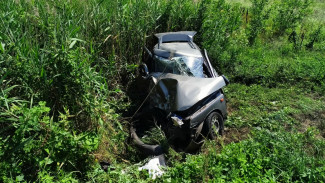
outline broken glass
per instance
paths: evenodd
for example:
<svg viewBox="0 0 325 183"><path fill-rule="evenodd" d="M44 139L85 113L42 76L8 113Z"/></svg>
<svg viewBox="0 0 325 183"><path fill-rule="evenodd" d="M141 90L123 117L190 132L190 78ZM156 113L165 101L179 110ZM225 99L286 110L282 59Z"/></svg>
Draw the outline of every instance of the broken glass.
<svg viewBox="0 0 325 183"><path fill-rule="evenodd" d="M180 56L182 57L174 57L170 59L168 59L161 57L155 56L155 71L157 72L170 73L182 75L202 78L204 77L203 70L203 60L202 58L194 57Z"/></svg>

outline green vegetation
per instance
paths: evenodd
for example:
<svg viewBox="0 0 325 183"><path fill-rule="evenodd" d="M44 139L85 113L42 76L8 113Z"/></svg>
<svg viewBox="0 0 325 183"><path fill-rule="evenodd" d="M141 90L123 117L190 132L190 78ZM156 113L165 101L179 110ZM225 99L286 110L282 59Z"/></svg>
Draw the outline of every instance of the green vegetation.
<svg viewBox="0 0 325 183"><path fill-rule="evenodd" d="M319 182L324 180L324 153L317 148L324 148L325 143L314 138L314 131L308 131L303 134L294 135L280 130L276 132L272 132L268 130L256 130L253 134L253 139L247 140L234 144L230 144L224 147L221 152L216 151L214 142L206 145L207 150L204 154L199 156L195 155L189 155L184 163L176 163L174 167L161 179L174 180L177 182L188 182L207 181L212 178L217 182L226 182L230 181L239 182L292 182L296 181L307 182ZM314 147L310 146L310 143L314 144ZM308 153L312 153L311 157Z"/></svg>
<svg viewBox="0 0 325 183"><path fill-rule="evenodd" d="M144 159L128 139L129 120L141 102L133 86L137 68L143 57L143 45L150 47L155 43L154 33L195 29L198 33L194 41L206 49L217 71L229 77L232 83L225 88L229 110L229 117L226 122L226 135L215 141L207 142L198 154L192 155L176 152L169 147L167 155L168 168L165 173L157 182L199 182L203 181L226 182L324 182L325 178L325 24L325 3L321 0L238 0L234 1L220 0L183 0L179 1L129 0L106 1L102 0L59 0L55 1L37 0L7 0L0 3L0 182L143 182L152 181L146 171L137 171L138 163ZM154 142L165 142L163 135L153 129ZM100 160L111 162L107 172L103 172L99 165Z"/></svg>

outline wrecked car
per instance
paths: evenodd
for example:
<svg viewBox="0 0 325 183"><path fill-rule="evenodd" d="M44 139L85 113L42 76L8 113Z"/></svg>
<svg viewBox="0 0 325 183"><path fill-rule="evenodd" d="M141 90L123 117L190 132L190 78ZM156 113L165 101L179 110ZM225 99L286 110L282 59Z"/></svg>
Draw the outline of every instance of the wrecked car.
<svg viewBox="0 0 325 183"><path fill-rule="evenodd" d="M141 90L147 94L145 107L140 114L137 123L132 125L131 130L131 135L135 140L136 144L156 154L161 150L159 146L154 146L145 144L138 138L137 133L139 124L144 123L145 118L141 118L141 116L148 116L152 117L154 122L158 124L164 132L170 144L182 151L190 152L198 149L207 138L211 139L215 139L218 135L222 135L224 128L224 122L227 117L227 110L225 97L222 88L230 83L224 75L220 76L212 66L208 57L206 50L202 50L193 42L193 38L196 32L192 31L184 31L180 32L171 32L155 34L158 39L158 43L154 46L152 52L145 47L148 57L140 67L139 65L140 80L143 85L139 84Z"/></svg>

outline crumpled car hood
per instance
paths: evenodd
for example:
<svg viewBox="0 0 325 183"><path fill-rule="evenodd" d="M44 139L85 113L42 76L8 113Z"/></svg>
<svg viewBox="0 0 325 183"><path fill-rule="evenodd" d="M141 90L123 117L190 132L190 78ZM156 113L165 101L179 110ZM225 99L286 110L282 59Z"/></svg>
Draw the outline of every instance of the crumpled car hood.
<svg viewBox="0 0 325 183"><path fill-rule="evenodd" d="M150 101L151 107L155 107L159 108L168 112L179 111L183 111L189 108L198 102L226 85L225 79L221 76L214 78L201 78L186 76L179 75L168 73L152 73L152 81L150 87L152 91L150 97Z"/></svg>

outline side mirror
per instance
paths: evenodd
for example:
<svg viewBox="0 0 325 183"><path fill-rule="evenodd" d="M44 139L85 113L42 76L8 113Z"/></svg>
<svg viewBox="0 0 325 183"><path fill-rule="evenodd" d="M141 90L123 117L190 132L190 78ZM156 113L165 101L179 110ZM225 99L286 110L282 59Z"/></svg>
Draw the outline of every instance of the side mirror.
<svg viewBox="0 0 325 183"><path fill-rule="evenodd" d="M139 72L142 77L142 78L147 79L149 76L149 72L148 68L146 64L141 64L139 67Z"/></svg>

